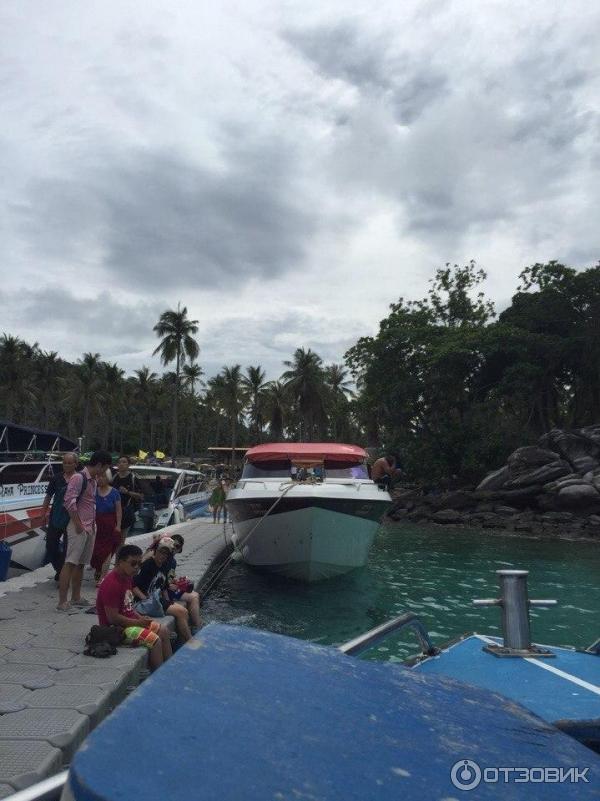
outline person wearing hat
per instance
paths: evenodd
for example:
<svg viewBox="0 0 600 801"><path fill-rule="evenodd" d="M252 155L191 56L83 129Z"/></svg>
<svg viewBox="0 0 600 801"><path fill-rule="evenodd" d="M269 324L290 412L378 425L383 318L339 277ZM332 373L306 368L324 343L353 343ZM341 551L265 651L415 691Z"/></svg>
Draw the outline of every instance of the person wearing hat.
<svg viewBox="0 0 600 801"><path fill-rule="evenodd" d="M139 572L133 581L133 593L136 600L141 601L148 600L155 592L160 600L164 613L174 617L179 639L185 643L192 637L189 622L189 614L187 608L177 603L172 603L167 592L167 579L166 568L175 549L175 543L171 538L163 537L158 542L154 553L143 561Z"/></svg>

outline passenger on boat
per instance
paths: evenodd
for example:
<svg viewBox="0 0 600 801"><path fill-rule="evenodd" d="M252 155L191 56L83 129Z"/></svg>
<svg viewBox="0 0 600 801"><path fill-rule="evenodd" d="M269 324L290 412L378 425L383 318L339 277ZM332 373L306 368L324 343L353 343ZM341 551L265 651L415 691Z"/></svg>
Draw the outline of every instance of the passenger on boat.
<svg viewBox="0 0 600 801"><path fill-rule="evenodd" d="M121 455L118 460L117 465L117 472L113 477L113 485L120 493L123 513L122 520L120 540L120 544L123 545L130 529L134 526L136 517L136 511L140 502L144 500L144 496L137 484L136 478L130 469L130 458L126 455Z"/></svg>
<svg viewBox="0 0 600 801"><path fill-rule="evenodd" d="M44 563L51 563L55 571L55 578L57 582L63 565L66 546L66 532L69 521L69 514L64 506L64 498L68 481L77 469L78 459L76 453L68 452L63 455L62 460L63 469L62 473L55 473L49 481L42 507L43 516L45 520L51 503L53 503L47 520L46 551Z"/></svg>
<svg viewBox="0 0 600 801"><path fill-rule="evenodd" d="M402 470L397 466L398 460L394 454L389 454L376 460L372 466L371 475L372 480L383 489L389 489L394 478L398 477L402 474Z"/></svg>
<svg viewBox="0 0 600 801"><path fill-rule="evenodd" d="M131 646L145 646L149 652L149 666L151 671L155 670L172 655L169 630L157 621L148 616L137 613L134 608L133 578L141 566L142 549L134 545L123 545L117 553L115 568L108 573L98 589L96 605L100 625L114 625L124 628L124 644Z"/></svg>
<svg viewBox="0 0 600 801"><path fill-rule="evenodd" d="M96 507L95 519L96 523L96 536L93 553L90 562L95 571L96 587L108 572L111 558L121 545L122 523L122 508L121 495L118 490L111 486L106 473L101 473L97 478Z"/></svg>
<svg viewBox="0 0 600 801"><path fill-rule="evenodd" d="M187 642L192 636L189 624L189 614L186 607L178 603L172 603L167 592L167 586L166 565L173 552L174 542L165 537L159 543L155 553L149 558L143 561L139 572L133 580L133 594L138 603L149 600L154 593L158 593L163 612L174 617L178 635L183 642Z"/></svg>
<svg viewBox="0 0 600 801"><path fill-rule="evenodd" d="M110 468L112 460L110 454L105 451L98 451L92 454L88 464L81 473L76 472L70 477L66 491L64 504L70 518L67 528L67 549L64 563L59 578L59 600L57 611L67 611L70 607L68 596L71 588L71 605L85 607L90 605L89 601L81 596L81 587L84 566L90 561L93 551L96 531L95 524L96 482L97 476Z"/></svg>

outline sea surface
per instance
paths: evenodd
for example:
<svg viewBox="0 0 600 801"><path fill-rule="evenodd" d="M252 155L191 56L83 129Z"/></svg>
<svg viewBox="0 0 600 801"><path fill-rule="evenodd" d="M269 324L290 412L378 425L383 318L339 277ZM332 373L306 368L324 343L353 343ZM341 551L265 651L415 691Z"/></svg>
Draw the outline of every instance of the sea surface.
<svg viewBox="0 0 600 801"><path fill-rule="evenodd" d="M533 539L467 530L402 526L380 528L366 567L328 581L307 585L254 570L241 563L233 563L217 587L213 589L204 604L204 620L243 624L324 644L339 644L407 610L419 614L437 645L465 632L500 633L500 612L497 607L477 608L472 605L472 598L498 597L495 570L509 568L528 569L530 598L557 598L558 607L531 610L533 640L542 644L586 646L600 636L600 543L554 539ZM399 661L419 651L412 634L402 632L370 652L368 657L385 661Z"/></svg>

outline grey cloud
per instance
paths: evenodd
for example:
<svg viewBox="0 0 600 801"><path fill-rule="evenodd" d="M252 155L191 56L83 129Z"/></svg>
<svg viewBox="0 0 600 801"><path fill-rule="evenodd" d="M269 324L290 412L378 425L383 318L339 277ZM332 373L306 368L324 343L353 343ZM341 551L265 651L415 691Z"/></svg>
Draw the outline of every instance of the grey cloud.
<svg viewBox="0 0 600 801"><path fill-rule="evenodd" d="M152 350L156 344L153 327L166 304L149 302L131 303L118 300L112 292L104 291L92 298L78 296L57 284L37 289L31 287L25 292L0 292L0 303L5 311L0 329L15 333L28 341L37 340L43 350L58 350L63 358L74 360L86 351L99 352L106 361L116 361L127 370L141 366L143 361L148 361L148 350ZM28 325L35 327L35 335L29 334Z"/></svg>
<svg viewBox="0 0 600 801"><path fill-rule="evenodd" d="M396 53L393 49L393 38L388 34L376 36L363 32L354 22L342 21L335 24L304 29L286 30L282 35L302 56L314 64L325 76L342 80L353 85L362 91L380 93L389 104L399 122L407 126L415 121L429 105L448 93L447 76L428 59L419 60L405 52Z"/></svg>
<svg viewBox="0 0 600 801"><path fill-rule="evenodd" d="M38 257L60 259L86 259L95 252L100 265L123 285L151 290L180 287L227 286L234 279L242 282L252 278L270 279L300 264L306 243L317 227L316 211L305 200L295 172L295 153L279 141L250 142L243 129L234 135L227 131L223 165L210 168L165 151L106 152L97 156L95 165L76 164L77 175L35 181L30 187L28 204L17 211L20 231Z"/></svg>

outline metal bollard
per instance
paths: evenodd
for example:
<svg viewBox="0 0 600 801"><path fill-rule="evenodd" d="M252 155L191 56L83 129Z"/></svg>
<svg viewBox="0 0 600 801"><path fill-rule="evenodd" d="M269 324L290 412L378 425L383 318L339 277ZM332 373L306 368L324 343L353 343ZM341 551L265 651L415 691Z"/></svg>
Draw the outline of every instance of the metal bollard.
<svg viewBox="0 0 600 801"><path fill-rule="evenodd" d="M500 606L502 611L502 623L503 645L486 645L483 650L501 657L553 657L553 652L531 644L529 612L529 606L544 607L557 605L557 600L528 600L527 579L529 571L525 570L496 570L499 579L500 587L500 599L474 599L473 603L477 606Z"/></svg>

